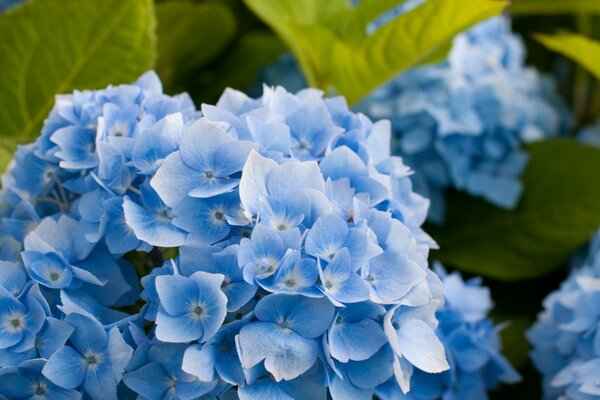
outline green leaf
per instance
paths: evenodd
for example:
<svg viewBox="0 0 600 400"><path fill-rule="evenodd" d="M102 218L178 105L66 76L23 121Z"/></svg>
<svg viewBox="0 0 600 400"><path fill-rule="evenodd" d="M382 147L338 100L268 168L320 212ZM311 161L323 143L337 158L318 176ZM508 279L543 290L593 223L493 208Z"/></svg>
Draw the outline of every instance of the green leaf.
<svg viewBox="0 0 600 400"><path fill-rule="evenodd" d="M56 94L70 92L75 89L101 88L109 84L117 84L134 80L141 74L152 67L154 56L154 33L153 2L149 0L38 0L28 2L4 14L0 19L0 120L2 145L7 145L6 137L12 138L7 149L12 152L14 142L30 141L39 135L42 123L54 104Z"/></svg>
<svg viewBox="0 0 600 400"><path fill-rule="evenodd" d="M600 2L596 0L514 0L508 10L513 14L567 14L572 13L576 14L593 13L600 13Z"/></svg>
<svg viewBox="0 0 600 400"><path fill-rule="evenodd" d="M600 169L600 149L590 147L568 140L549 140L527 145L530 156L529 166L522 178L526 190L519 206L513 211L501 210L481 200L457 192L449 196L446 223L440 227L431 226L428 230L439 243L441 250L432 254L432 258L438 258L446 264L473 273L503 280L513 280L543 276L566 262L575 250L587 242L600 225L600 186L596 185L597 173Z"/></svg>
<svg viewBox="0 0 600 400"><path fill-rule="evenodd" d="M272 62L286 50L275 35L268 32L255 31L247 33L240 38L226 55L221 58L209 68L205 69L198 75L191 93L195 99L200 99L205 102L215 102L227 87L231 87L241 90L248 88L256 82L258 73L262 67Z"/></svg>
<svg viewBox="0 0 600 400"><path fill-rule="evenodd" d="M156 69L167 91L173 93L186 89L186 83L193 74L220 55L231 42L236 33L236 22L232 11L225 5L215 2L206 2L197 4L190 0L176 0L172 1L157 3L156 8L158 23L157 31L158 41L158 57Z"/></svg>
<svg viewBox="0 0 600 400"><path fill-rule="evenodd" d="M320 0L245 0L246 4L282 38L294 54L311 85L345 95L350 103L355 102L400 72L427 60L442 48L458 33L475 23L501 12L508 3L501 0L431 0L409 12L399 16L370 35L366 32L367 24L386 7L402 3L402 1L383 0L380 6L375 0L367 1L359 7L352 7L347 0L324 1Z"/></svg>
<svg viewBox="0 0 600 400"><path fill-rule="evenodd" d="M573 60L593 74L596 78L600 79L600 42L588 38L578 34L569 33L569 34L548 35L542 34L535 35L536 40L546 47L563 55Z"/></svg>

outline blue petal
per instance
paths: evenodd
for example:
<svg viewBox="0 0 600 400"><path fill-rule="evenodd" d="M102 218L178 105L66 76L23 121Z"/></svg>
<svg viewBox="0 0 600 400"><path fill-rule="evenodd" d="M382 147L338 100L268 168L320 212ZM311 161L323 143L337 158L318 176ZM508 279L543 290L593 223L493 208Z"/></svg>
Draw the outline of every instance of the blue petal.
<svg viewBox="0 0 600 400"><path fill-rule="evenodd" d="M147 210L131 200L129 197L125 197L123 204L124 213L127 224L132 228L137 238L155 246L168 247L176 247L185 244L186 238L186 233L174 225L170 218L161 215L148 212Z"/></svg>
<svg viewBox="0 0 600 400"><path fill-rule="evenodd" d="M332 215L319 218L307 234L305 244L305 250L308 254L328 260L331 260L337 252L344 244L348 236L348 227L346 222L340 218Z"/></svg>
<svg viewBox="0 0 600 400"><path fill-rule="evenodd" d="M151 180L151 186L159 195L166 205L172 208L176 206L180 200L187 196L193 189L197 187L197 171L187 166L182 160L179 152L174 152L165 159Z"/></svg>
<svg viewBox="0 0 600 400"><path fill-rule="evenodd" d="M186 343L200 338L203 334L203 324L198 320L194 320L187 314L181 315L183 316L174 317L166 313L160 308L156 317L156 338L163 342L172 343Z"/></svg>
<svg viewBox="0 0 600 400"><path fill-rule="evenodd" d="M180 316L189 311L188 308L190 305L196 298L198 290L193 281L188 278L178 275L163 275L156 277L155 283L157 292L160 299L162 308L172 316Z"/></svg>
<svg viewBox="0 0 600 400"><path fill-rule="evenodd" d="M201 381L210 382L216 379L215 365L218 352L216 346L205 345L204 348L199 345L192 345L185 351L182 366L183 371L198 377Z"/></svg>
<svg viewBox="0 0 600 400"><path fill-rule="evenodd" d="M218 126L207 119L202 118L187 127L183 135L180 147L181 158L186 165L196 170L204 171L208 169L213 169L218 150L224 145L234 142L234 138Z"/></svg>
<svg viewBox="0 0 600 400"><path fill-rule="evenodd" d="M117 394L116 387L117 383L112 369L109 363L103 362L94 367L88 367L84 385L85 393L93 400L117 400Z"/></svg>
<svg viewBox="0 0 600 400"><path fill-rule="evenodd" d="M426 279L427 274L421 267L404 255L391 251L387 251L372 259L369 265L368 272L365 278L372 286L375 294L375 301L383 303L394 303L401 299L408 294L411 289Z"/></svg>
<svg viewBox="0 0 600 400"><path fill-rule="evenodd" d="M273 323L250 323L242 328L238 337L238 349L242 363L245 368L250 368L264 359L265 368L272 374L277 381L294 379L311 368L317 359L318 349L316 341L311 339L306 339L291 331L283 330Z"/></svg>
<svg viewBox="0 0 600 400"><path fill-rule="evenodd" d="M48 359L58 348L62 347L73 332L73 327L65 321L52 318L47 318L36 342L37 349L41 357Z"/></svg>
<svg viewBox="0 0 600 400"><path fill-rule="evenodd" d="M163 400L165 395L165 394L171 385L171 379L160 365L156 363L149 363L137 370L123 374L123 380L128 387L149 400Z"/></svg>
<svg viewBox="0 0 600 400"><path fill-rule="evenodd" d="M102 352L107 345L108 337L102 325L97 320L78 314L69 314L65 319L69 324L73 326L74 330L70 338L70 343L82 354L84 354L90 350L97 352Z"/></svg>
<svg viewBox="0 0 600 400"><path fill-rule="evenodd" d="M42 371L45 377L57 385L67 389L73 389L78 387L84 380L86 373L86 369L84 368L85 362L82 356L70 347L62 347L53 354L47 362Z"/></svg>

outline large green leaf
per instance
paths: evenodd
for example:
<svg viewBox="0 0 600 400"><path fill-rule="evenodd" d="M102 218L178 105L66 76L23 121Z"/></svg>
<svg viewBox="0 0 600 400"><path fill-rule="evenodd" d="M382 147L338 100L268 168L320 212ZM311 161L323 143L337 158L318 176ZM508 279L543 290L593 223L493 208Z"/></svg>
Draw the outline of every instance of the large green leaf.
<svg viewBox="0 0 600 400"><path fill-rule="evenodd" d="M371 34L367 34L367 26L383 9L383 4L387 7L399 4L401 0L384 0L380 3L373 0L363 2L357 7L352 7L348 0L245 0L246 4L275 31L279 34L295 55L311 85L343 94L353 103L400 72L426 60L446 45L458 33L479 21L501 12L508 3L501 0L431 0L409 12L401 15Z"/></svg>
<svg viewBox="0 0 600 400"><path fill-rule="evenodd" d="M185 90L190 77L202 67L216 58L230 44L236 33L236 22L233 13L226 5L215 2L194 3L190 0L175 0L156 4L156 11L158 22L158 57L156 69L162 80L167 91L174 92Z"/></svg>
<svg viewBox="0 0 600 400"><path fill-rule="evenodd" d="M37 0L31 1L4 14L0 19L0 139L3 146L32 139L39 135L41 124L53 105L56 94L70 92L74 89L100 88L108 85L131 81L152 67L154 58L154 17L152 0Z"/></svg>
<svg viewBox="0 0 600 400"><path fill-rule="evenodd" d="M504 280L514 280L541 276L562 265L575 250L587 242L592 234L600 225L600 187L597 183L597 175L600 170L600 150L567 140L548 140L527 146L530 156L530 163L522 179L526 189L520 204L514 211L501 210L482 200L456 193L449 196L446 223L441 227L431 226L429 230L442 249L431 256L467 272Z"/></svg>
<svg viewBox="0 0 600 400"><path fill-rule="evenodd" d="M510 12L514 14L565 14L572 13L576 14L587 13L600 13L600 1L596 0L514 0L509 9Z"/></svg>
<svg viewBox="0 0 600 400"><path fill-rule="evenodd" d="M538 34L534 37L546 47L572 59L593 74L600 80L600 42L588 38L578 34L569 33L569 34L548 35Z"/></svg>

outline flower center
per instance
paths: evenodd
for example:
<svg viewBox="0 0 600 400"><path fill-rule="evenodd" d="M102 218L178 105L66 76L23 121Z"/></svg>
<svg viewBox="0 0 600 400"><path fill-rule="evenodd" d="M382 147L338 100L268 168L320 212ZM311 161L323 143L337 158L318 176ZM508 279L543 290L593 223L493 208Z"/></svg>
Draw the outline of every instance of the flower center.
<svg viewBox="0 0 600 400"><path fill-rule="evenodd" d="M58 281L60 276L59 273L55 272L51 272L49 275L50 280L54 282Z"/></svg>
<svg viewBox="0 0 600 400"><path fill-rule="evenodd" d="M279 231L283 231L287 229L287 225L286 225L283 223L282 223L278 225L277 228Z"/></svg>
<svg viewBox="0 0 600 400"><path fill-rule="evenodd" d="M214 215L215 219L219 220L223 220L224 218L224 213L219 211L216 211Z"/></svg>
<svg viewBox="0 0 600 400"><path fill-rule="evenodd" d="M10 320L10 322L11 326L16 330L22 326L22 322L20 318L14 318Z"/></svg>
<svg viewBox="0 0 600 400"><path fill-rule="evenodd" d="M333 282L332 282L328 280L325 282L325 286L328 290L329 289L333 288L334 285Z"/></svg>
<svg viewBox="0 0 600 400"><path fill-rule="evenodd" d="M214 172L210 170L206 170L208 171L204 171L206 172L204 173L207 179L211 179L214 178Z"/></svg>
<svg viewBox="0 0 600 400"><path fill-rule="evenodd" d="M193 312L195 315L199 317L203 315L204 313L204 308L202 306L198 305L194 307Z"/></svg>
<svg viewBox="0 0 600 400"><path fill-rule="evenodd" d="M44 385L40 382L38 382L34 387L34 394L42 396L42 395L46 395L47 391L45 385Z"/></svg>
<svg viewBox="0 0 600 400"><path fill-rule="evenodd" d="M95 354L91 354L86 357L86 361L88 365L93 365L98 363L99 362L99 358Z"/></svg>
<svg viewBox="0 0 600 400"><path fill-rule="evenodd" d="M295 280L291 278L284 281L284 285L288 287L289 288L294 287L296 283Z"/></svg>

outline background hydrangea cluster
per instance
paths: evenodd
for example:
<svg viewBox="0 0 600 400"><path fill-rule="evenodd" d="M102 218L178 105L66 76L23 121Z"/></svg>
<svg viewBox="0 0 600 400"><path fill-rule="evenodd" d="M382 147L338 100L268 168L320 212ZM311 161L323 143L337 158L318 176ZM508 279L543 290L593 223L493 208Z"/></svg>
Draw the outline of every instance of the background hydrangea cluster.
<svg viewBox="0 0 600 400"><path fill-rule="evenodd" d="M531 357L536 367L543 376L545 399L567 398L578 399L592 399L600 397L600 383L598 379L600 368L600 232L595 235L590 244L587 257L575 257L573 270L568 278L562 283L560 288L548 296L543 303L544 309L527 335L533 346Z"/></svg>
<svg viewBox="0 0 600 400"><path fill-rule="evenodd" d="M519 178L527 163L527 155L523 148L524 143L559 135L569 127L571 118L549 77L542 76L534 69L525 66L525 51L521 38L510 32L510 21L505 17L495 17L456 37L447 61L441 64L418 67L399 76L370 95L359 108L375 119L386 118L391 120L395 135L394 150L417 172L414 177L415 189L432 200L430 218L435 221L442 221L444 213L444 189L452 187L483 198L500 207L514 208L523 190Z"/></svg>
<svg viewBox="0 0 600 400"><path fill-rule="evenodd" d="M191 399L207 395L221 395L237 385L240 398L294 397L301 392L309 398L322 398L328 388L334 398L371 397L375 387L393 378L399 390L408 391L414 369L435 374L449 368L442 343L436 335L436 310L443 300L440 280L427 268L428 249L435 244L421 229L429 202L411 190L410 171L398 157L389 157L389 123L373 123L362 115L350 112L342 98L323 99L319 91L307 90L293 95L280 88L266 88L262 98L254 100L236 91L227 91L216 106L203 105L201 117L187 96L166 97L155 74L148 73L135 84L59 96L40 137L34 144L20 147L2 185L2 267L0 271L0 365L3 378L0 393L12 399L44 394L51 397L104 399L131 396ZM141 279L144 290L140 293L135 269L122 255L133 251L148 252L153 260L160 258L160 247L178 247L179 254ZM142 298L145 303L139 313L129 313Z"/></svg>

